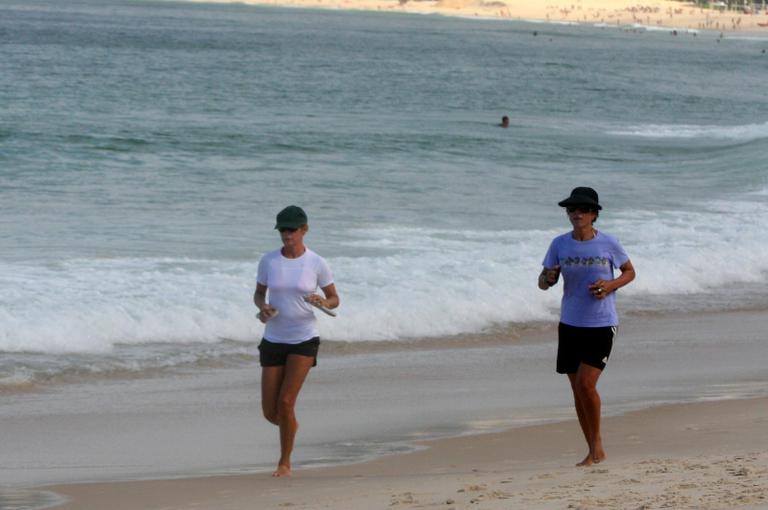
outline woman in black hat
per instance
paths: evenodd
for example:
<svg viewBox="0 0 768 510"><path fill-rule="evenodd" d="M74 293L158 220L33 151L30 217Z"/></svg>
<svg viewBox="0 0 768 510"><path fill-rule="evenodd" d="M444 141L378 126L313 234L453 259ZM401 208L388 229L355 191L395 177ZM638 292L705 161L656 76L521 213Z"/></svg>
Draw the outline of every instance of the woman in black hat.
<svg viewBox="0 0 768 510"><path fill-rule="evenodd" d="M320 339L312 306L335 308L340 304L330 268L324 259L304 245L304 237L308 230L307 214L298 206L288 206L278 214L275 228L280 232L282 248L265 254L259 262L254 302L259 309L259 318L265 325L264 336L259 346L262 375L261 381L263 414L267 420L279 427L280 433L281 456L273 476L284 477L291 475L291 455L298 426L294 410L299 392L310 370L316 363ZM318 287L322 290L324 297L315 293Z"/></svg>
<svg viewBox="0 0 768 510"><path fill-rule="evenodd" d="M567 374L572 388L578 419L589 448L589 454L577 465L586 466L601 462L606 456L602 443L600 430L601 400L596 388L597 382L608 360L618 325L618 318L615 306L615 291L635 279L635 271L629 258L617 239L595 229L593 225L601 209L596 191L587 187L576 187L568 198L557 204L565 208L574 230L554 238L543 261L543 269L539 276L538 287L544 291L555 285L562 273L564 285L558 336L557 372ZM620 275L614 279L615 268L620 270Z"/></svg>

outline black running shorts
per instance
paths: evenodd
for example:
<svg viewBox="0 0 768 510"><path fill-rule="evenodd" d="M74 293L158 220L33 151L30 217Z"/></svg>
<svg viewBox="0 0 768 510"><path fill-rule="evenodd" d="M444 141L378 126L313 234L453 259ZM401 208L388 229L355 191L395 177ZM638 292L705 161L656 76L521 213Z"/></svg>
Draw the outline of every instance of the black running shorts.
<svg viewBox="0 0 768 510"><path fill-rule="evenodd" d="M568 325L561 322L558 328L558 347L556 371L562 374L573 374L577 372L581 363L603 370L609 358L617 330L617 326L595 327L577 327Z"/></svg>
<svg viewBox="0 0 768 510"><path fill-rule="evenodd" d="M320 341L319 337L315 337L309 340L296 344L277 343L262 339L258 347L260 355L260 363L262 367L284 366L289 355L300 355L314 358L313 366L317 366L317 357Z"/></svg>

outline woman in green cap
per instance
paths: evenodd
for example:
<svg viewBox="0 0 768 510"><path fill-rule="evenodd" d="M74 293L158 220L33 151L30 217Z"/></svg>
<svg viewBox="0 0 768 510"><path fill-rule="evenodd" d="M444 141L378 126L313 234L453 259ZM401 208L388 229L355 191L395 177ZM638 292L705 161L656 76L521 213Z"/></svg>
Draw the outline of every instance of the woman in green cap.
<svg viewBox="0 0 768 510"><path fill-rule="evenodd" d="M586 186L573 189L570 196L557 204L565 208L573 230L557 237L553 240L544 259L538 282L539 289L547 290L556 284L562 271L564 284L558 335L557 372L568 375L573 393L578 419L589 448L587 456L576 465L585 466L600 462L606 458L600 433L601 402L596 385L609 357L618 326L618 318L615 305L615 292L635 278L635 271L624 249L616 238L595 229L593 225L601 209L596 191ZM620 275L614 279L614 269L620 270Z"/></svg>
<svg viewBox="0 0 768 510"><path fill-rule="evenodd" d="M262 370L262 410L267 420L279 427L280 433L281 456L273 476L286 477L291 475L291 455L298 426L294 410L299 392L311 368L315 366L320 342L316 319L312 307L337 308L339 301L330 268L324 259L304 245L304 237L308 231L307 214L298 206L289 206L278 213L275 229L279 231L283 247L263 255L259 263L254 301L259 310L259 318L265 325L264 335L259 347ZM315 293L319 286L324 296Z"/></svg>

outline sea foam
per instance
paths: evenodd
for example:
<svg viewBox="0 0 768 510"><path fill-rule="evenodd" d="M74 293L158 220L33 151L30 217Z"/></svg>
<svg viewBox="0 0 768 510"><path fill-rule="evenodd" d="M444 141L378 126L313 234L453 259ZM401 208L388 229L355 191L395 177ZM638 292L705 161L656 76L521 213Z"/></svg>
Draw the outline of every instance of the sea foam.
<svg viewBox="0 0 768 510"><path fill-rule="evenodd" d="M722 139L746 142L768 138L768 122L760 124L751 124L727 126L717 125L666 124L652 124L632 125L610 130L608 134L620 136L629 136L653 138L704 139Z"/></svg>
<svg viewBox="0 0 768 510"><path fill-rule="evenodd" d="M323 338L350 341L403 339L477 332L497 324L556 319L561 289L541 292L535 283L549 241L567 228L548 230L444 230L393 225L348 231L343 246L348 256L328 257L342 301L338 318L319 317ZM245 261L196 260L181 258L147 258L75 259L47 265L2 262L0 281L5 291L0 303L0 350L9 352L80 353L109 353L116 345L158 343L216 343L225 339L247 342L259 340L263 327L255 318L252 297L257 259ZM762 195L750 195L751 200L710 202L693 211L622 211L598 221L598 227L620 238L638 271L638 279L621 292L626 297L707 293L726 285L765 282L768 269L768 249L762 237L768 209Z"/></svg>

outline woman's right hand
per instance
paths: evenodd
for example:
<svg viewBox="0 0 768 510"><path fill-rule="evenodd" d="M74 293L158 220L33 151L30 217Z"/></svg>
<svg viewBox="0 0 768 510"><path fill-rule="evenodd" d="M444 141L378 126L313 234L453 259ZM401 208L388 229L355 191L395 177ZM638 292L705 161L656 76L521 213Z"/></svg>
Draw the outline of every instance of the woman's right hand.
<svg viewBox="0 0 768 510"><path fill-rule="evenodd" d="M261 309L257 316L262 323L265 323L275 315L276 309L269 305L270 304L266 304L258 309Z"/></svg>
<svg viewBox="0 0 768 510"><path fill-rule="evenodd" d="M555 285L558 281L560 273L560 267L559 265L552 268L546 268L545 278L548 284L551 286Z"/></svg>
<svg viewBox="0 0 768 510"><path fill-rule="evenodd" d="M558 265L551 268L544 268L541 273L539 279L540 283L540 287L544 290L555 285L559 279L560 271L560 266Z"/></svg>

